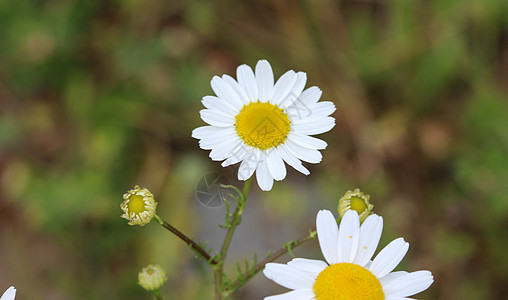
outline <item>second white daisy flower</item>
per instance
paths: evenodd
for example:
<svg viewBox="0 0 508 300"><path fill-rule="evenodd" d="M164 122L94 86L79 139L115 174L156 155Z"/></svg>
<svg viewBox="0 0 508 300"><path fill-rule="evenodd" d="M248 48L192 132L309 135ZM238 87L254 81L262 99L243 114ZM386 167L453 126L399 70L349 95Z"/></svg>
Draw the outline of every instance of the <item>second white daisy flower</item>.
<svg viewBox="0 0 508 300"><path fill-rule="evenodd" d="M286 264L270 263L266 265L264 272L265 276L282 286L294 290L284 294L268 297L264 300L334 300L338 299L347 300L401 300L425 290L433 283L433 277L430 271L418 271L409 273L404 271L392 272L408 251L409 245L403 238L396 239L390 243L371 261L373 255L378 245L383 227L383 218L374 214L367 218L361 226L357 212L352 209L346 212L338 228L335 218L329 210L321 210L318 214L316 219L317 233L321 250L326 261L297 258Z"/></svg>
<svg viewBox="0 0 508 300"><path fill-rule="evenodd" d="M192 137L197 138L202 149L211 150L210 157L216 161L224 161L221 165L225 167L239 162L238 180L248 180L256 171L256 179L261 189L266 191L271 190L274 180L280 181L286 177L286 163L305 175L310 174L301 162L319 163L323 157L319 151L327 146L326 142L310 136L328 131L335 126L335 119L329 116L335 111L334 103L327 101L318 102L322 93L318 87L311 87L304 90L307 78L304 72L287 71L275 83L272 68L266 60L259 60L254 71L248 65L242 65L237 68L237 81L228 75L216 76L211 81L212 88L217 96L205 96L202 101L205 107L200 113L202 119L210 126L197 127L192 133Z"/></svg>

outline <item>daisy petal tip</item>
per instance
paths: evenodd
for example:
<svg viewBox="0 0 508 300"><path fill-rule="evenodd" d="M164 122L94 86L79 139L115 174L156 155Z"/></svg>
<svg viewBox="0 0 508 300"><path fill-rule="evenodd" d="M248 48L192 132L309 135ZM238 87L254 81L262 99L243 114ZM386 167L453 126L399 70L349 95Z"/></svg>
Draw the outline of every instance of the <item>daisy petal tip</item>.
<svg viewBox="0 0 508 300"><path fill-rule="evenodd" d="M266 64L270 65L270 64L267 59L261 59L259 60L258 60L257 64Z"/></svg>
<svg viewBox="0 0 508 300"><path fill-rule="evenodd" d="M422 277L426 277L426 279L428 279L432 282L434 281L434 277L431 271L427 270L422 270L420 271L419 271Z"/></svg>
<svg viewBox="0 0 508 300"><path fill-rule="evenodd" d="M379 228L379 230L382 230L383 226L383 218L381 216L375 214L368 216L365 221L364 222L364 224L367 220L367 219L372 220L368 222L372 222L375 223L377 228Z"/></svg>
<svg viewBox="0 0 508 300"><path fill-rule="evenodd" d="M211 84L213 85L214 84L219 80L221 80L221 77L220 77L216 75L214 75L211 80Z"/></svg>
<svg viewBox="0 0 508 300"><path fill-rule="evenodd" d="M331 217L329 216L333 217L333 215L330 211L326 209L323 209L319 211L317 216L318 218Z"/></svg>
<svg viewBox="0 0 508 300"><path fill-rule="evenodd" d="M16 295L16 290L14 286L10 286L3 294L4 295L0 296L0 300L14 300Z"/></svg>
<svg viewBox="0 0 508 300"><path fill-rule="evenodd" d="M239 70L243 70L250 69L250 65L249 67L247 64L242 64L237 67L237 71Z"/></svg>
<svg viewBox="0 0 508 300"><path fill-rule="evenodd" d="M256 65L256 69L258 69L263 68L268 70L268 68L271 72L271 64L267 61L269 60L263 59L262 59L258 61Z"/></svg>
<svg viewBox="0 0 508 300"><path fill-rule="evenodd" d="M402 249L403 252L407 253L409 249L409 243L402 237L400 237L393 241L395 242L399 245L400 249Z"/></svg>
<svg viewBox="0 0 508 300"><path fill-rule="evenodd" d="M434 278L431 272L427 270L428 274L423 274L422 278L425 282L424 288L421 290L423 291L429 288L434 282Z"/></svg>
<svg viewBox="0 0 508 300"><path fill-rule="evenodd" d="M358 214L356 210L350 209L352 210L349 210L344 214L343 219L350 218L354 218L355 216L358 217Z"/></svg>
<svg viewBox="0 0 508 300"><path fill-rule="evenodd" d="M266 277L270 278L271 275L272 277L273 272L277 267L278 264L274 263L267 263L264 268L263 271Z"/></svg>
<svg viewBox="0 0 508 300"><path fill-rule="evenodd" d="M263 185L261 186L260 184L260 189L263 191L267 192L271 190L273 186L274 185L270 186Z"/></svg>

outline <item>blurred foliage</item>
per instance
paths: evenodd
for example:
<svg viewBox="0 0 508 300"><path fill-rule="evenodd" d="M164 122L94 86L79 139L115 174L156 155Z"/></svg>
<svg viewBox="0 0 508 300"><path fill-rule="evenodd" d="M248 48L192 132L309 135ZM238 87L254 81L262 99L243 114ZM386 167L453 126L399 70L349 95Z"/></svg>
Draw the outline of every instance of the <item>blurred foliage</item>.
<svg viewBox="0 0 508 300"><path fill-rule="evenodd" d="M209 82L213 74L235 74L235 67L243 62L253 66L259 58L269 59L278 77L288 69L307 71L310 85L318 85L324 92L324 98L336 102L337 127L321 137L329 143L322 163L312 167L308 179L293 171L269 193L254 192L246 208L257 213L244 233L259 243L260 255L306 233L319 209L335 210L339 198L349 189L359 187L370 196L377 212L386 218L382 244L402 235L412 244L402 268L432 270L437 282L418 299L501 299L507 295L508 268L506 231L508 227L508 101L508 2L504 0L472 1L441 0L423 1L389 0L309 1L164 1L160 0L84 1L0 1L0 290L14 284L18 289L18 299L151 299L136 283L137 270L150 263L162 264L170 277L162 292L169 299L210 299L211 276L205 265L195 260L186 246L153 224L140 228L129 227L120 217L121 194L136 184L150 188L160 202L158 214L187 233L212 242L223 237L218 228L215 236L202 236L206 217L193 195L198 178L213 170L234 179L234 168L223 169L189 136L192 129L202 124L199 115L201 97L212 93ZM284 291L261 276L240 290L237 299L255 299ZM320 258L317 243L294 251L297 255ZM251 252L231 255L250 259ZM217 225L223 218L212 219Z"/></svg>

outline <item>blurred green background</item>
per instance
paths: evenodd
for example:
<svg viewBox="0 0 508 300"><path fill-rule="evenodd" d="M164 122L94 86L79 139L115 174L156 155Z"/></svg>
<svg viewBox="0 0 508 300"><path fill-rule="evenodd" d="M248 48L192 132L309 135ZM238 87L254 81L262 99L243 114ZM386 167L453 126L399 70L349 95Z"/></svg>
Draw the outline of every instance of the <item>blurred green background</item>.
<svg viewBox="0 0 508 300"><path fill-rule="evenodd" d="M317 85L324 91L323 98L336 102L336 128L321 136L329 144L321 164L311 165L309 178L293 171L268 194L253 186L243 223L234 240L230 260L250 259L255 251L261 256L280 247L283 241L300 238L313 225L316 212L324 208L334 210L341 195L357 186L370 195L376 211L386 219L381 246L402 235L412 246L399 269L430 269L436 281L419 299L505 299L508 294L508 198L508 0L464 1L441 0L253 1L74 0L28 1L0 0L0 291L15 284L20 299L150 299L151 295L136 284L138 270L151 263L159 263L167 270L169 281L161 290L166 299L211 299L211 272L178 240L155 224L132 228L120 217L122 194L136 184L150 188L159 201L158 214L187 233L216 247L224 234L216 225L223 221L224 207L212 209L199 205L193 192L200 177L213 171L234 180L235 168L221 168L190 136L192 129L204 124L199 117L202 97L213 93L209 84L213 74L235 74L235 67L245 62L253 67L259 58L270 60L277 78L289 68L308 72L308 86ZM286 291L260 275L237 292L235 299L256 299ZM294 251L298 257L322 258L315 240ZM235 272L234 264L227 265L231 275Z"/></svg>

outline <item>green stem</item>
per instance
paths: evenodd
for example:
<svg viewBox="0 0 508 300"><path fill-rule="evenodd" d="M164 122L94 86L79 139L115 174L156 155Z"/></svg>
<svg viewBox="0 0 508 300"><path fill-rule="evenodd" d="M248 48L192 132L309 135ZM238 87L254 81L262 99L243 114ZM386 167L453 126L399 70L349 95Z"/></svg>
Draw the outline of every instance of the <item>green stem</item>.
<svg viewBox="0 0 508 300"><path fill-rule="evenodd" d="M241 222L241 218L247 199L247 194L250 188L251 180L252 179L248 179L245 183L240 198L237 202L236 208L233 214L232 218L231 223L225 237L220 253L222 259L224 260L227 254L234 232L236 228Z"/></svg>
<svg viewBox="0 0 508 300"><path fill-rule="evenodd" d="M228 229L221 248L219 255L219 259L217 264L213 266L215 283L215 300L222 300L224 297L224 289L223 285L224 269L224 265L225 259L235 231L237 227L241 222L241 218L247 199L248 192L250 188L252 177L245 182L242 192L237 199L236 208L230 219L228 215L227 221Z"/></svg>
<svg viewBox="0 0 508 300"><path fill-rule="evenodd" d="M158 289L154 291L154 299L157 300L163 300L162 295L161 297L160 290Z"/></svg>
<svg viewBox="0 0 508 300"><path fill-rule="evenodd" d="M174 227L165 221L161 219L158 215L155 215L154 218L158 223L181 239L189 246L201 257L209 264L212 265L217 265L218 261L212 257L209 253L198 244L184 234Z"/></svg>
<svg viewBox="0 0 508 300"><path fill-rule="evenodd" d="M287 243L284 247L272 254L264 260L259 263L254 267L250 273L245 276L242 280L238 279L232 283L230 288L225 294L226 297L230 295L242 285L244 284L262 270L263 270L265 265L275 260L285 254L289 252L293 249L305 243L306 242L315 238L317 234L315 230L311 230L307 236L303 237L298 240Z"/></svg>
<svg viewBox="0 0 508 300"><path fill-rule="evenodd" d="M213 267L214 274L215 292L215 300L222 300L222 289L223 265L222 260L220 260L221 262Z"/></svg>

